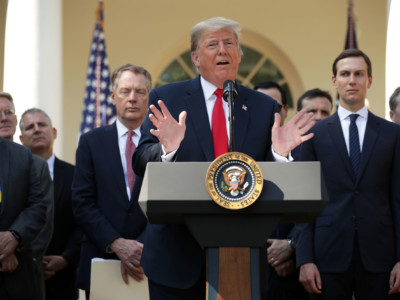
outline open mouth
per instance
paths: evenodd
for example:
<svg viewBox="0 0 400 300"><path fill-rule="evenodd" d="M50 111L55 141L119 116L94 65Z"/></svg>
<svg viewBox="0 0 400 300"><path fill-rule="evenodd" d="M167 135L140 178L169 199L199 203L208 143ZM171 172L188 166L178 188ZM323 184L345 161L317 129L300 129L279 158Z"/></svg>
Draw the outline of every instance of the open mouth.
<svg viewBox="0 0 400 300"><path fill-rule="evenodd" d="M227 61L221 61L216 64L218 65L227 65L230 63Z"/></svg>

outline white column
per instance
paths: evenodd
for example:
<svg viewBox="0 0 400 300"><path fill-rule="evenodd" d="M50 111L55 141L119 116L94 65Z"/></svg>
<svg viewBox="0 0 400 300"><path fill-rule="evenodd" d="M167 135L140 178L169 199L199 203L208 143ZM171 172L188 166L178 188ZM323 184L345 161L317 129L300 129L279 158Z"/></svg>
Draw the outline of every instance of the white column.
<svg viewBox="0 0 400 300"><path fill-rule="evenodd" d="M388 0L388 20L387 31L386 54L386 92L385 103L386 119L390 120L389 115L389 103L388 103L390 96L396 88L400 86L399 74L400 66L400 40L399 36L400 28L400 0Z"/></svg>
<svg viewBox="0 0 400 300"><path fill-rule="evenodd" d="M62 82L62 0L9 0L7 14L5 41L4 86L4 91L10 92L14 99L18 120L23 112L27 109L34 107L42 109L48 113L53 122L53 126L57 128L59 136L55 143L54 148L56 155L62 156L63 115ZM19 127L14 137L14 141L19 142Z"/></svg>

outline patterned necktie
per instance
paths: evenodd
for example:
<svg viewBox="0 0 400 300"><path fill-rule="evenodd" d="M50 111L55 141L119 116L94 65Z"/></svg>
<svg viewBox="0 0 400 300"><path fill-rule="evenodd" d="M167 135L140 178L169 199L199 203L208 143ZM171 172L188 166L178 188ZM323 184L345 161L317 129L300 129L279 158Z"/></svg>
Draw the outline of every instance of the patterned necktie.
<svg viewBox="0 0 400 300"><path fill-rule="evenodd" d="M128 182L130 189L131 193L132 192L135 180L135 175L132 168L132 157L136 147L132 140L132 136L134 135L134 131L130 130L128 132L128 136L126 142L125 156L126 160L126 166Z"/></svg>
<svg viewBox="0 0 400 300"><path fill-rule="evenodd" d="M358 131L356 123L356 119L360 116L357 114L351 114L350 117L349 138L350 157L354 173L356 177L358 176L359 172L360 160L361 156L360 149L360 144Z"/></svg>
<svg viewBox="0 0 400 300"><path fill-rule="evenodd" d="M214 93L217 97L213 110L212 117L212 133L214 149L215 158L223 154L228 152L228 139L226 125L226 121L222 103L222 99L223 89L217 89Z"/></svg>

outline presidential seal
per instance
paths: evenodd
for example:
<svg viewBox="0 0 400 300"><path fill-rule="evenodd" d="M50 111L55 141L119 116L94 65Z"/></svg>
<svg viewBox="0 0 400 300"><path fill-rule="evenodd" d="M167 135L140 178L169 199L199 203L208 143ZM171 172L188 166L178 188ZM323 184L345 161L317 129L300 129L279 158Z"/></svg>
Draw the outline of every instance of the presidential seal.
<svg viewBox="0 0 400 300"><path fill-rule="evenodd" d="M260 168L256 162L249 156L243 153L237 152L228 152L215 159L208 168L206 176L206 188L213 201L225 208L235 210L242 209L254 203L261 193L263 186L263 176Z"/></svg>

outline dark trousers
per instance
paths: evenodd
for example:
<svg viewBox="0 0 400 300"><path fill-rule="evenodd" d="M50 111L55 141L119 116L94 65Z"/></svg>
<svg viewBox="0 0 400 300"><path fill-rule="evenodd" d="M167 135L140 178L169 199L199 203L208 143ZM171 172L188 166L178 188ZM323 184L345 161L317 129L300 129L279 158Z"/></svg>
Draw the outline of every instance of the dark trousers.
<svg viewBox="0 0 400 300"><path fill-rule="evenodd" d="M149 279L148 281L150 300L206 300L206 288L205 279L202 275L196 284L190 288L186 289L181 289L165 286L157 283Z"/></svg>
<svg viewBox="0 0 400 300"><path fill-rule="evenodd" d="M352 261L348 270L344 273L321 273L322 289L322 294L319 295L315 294L310 295L310 300L353 300L369 300L400 299L400 294L388 296L390 272L380 273L373 273L366 271L362 263L357 242L355 240L355 244Z"/></svg>

